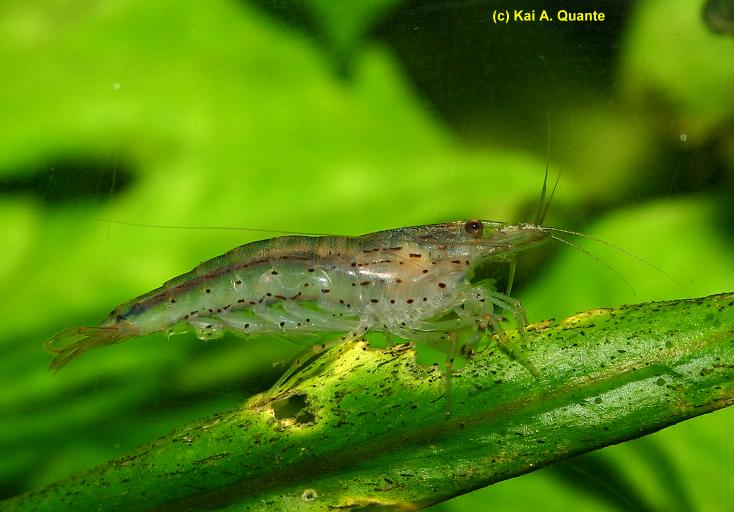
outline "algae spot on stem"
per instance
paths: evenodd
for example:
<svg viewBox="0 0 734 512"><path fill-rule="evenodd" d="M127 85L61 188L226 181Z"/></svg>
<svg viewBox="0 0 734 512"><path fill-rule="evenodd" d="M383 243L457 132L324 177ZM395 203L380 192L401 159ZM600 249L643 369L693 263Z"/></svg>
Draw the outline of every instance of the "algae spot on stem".
<svg viewBox="0 0 734 512"><path fill-rule="evenodd" d="M572 326L595 317L602 316L606 314L612 310L609 308L595 308L584 312L573 315L561 321L560 324L562 326Z"/></svg>
<svg viewBox="0 0 734 512"><path fill-rule="evenodd" d="M301 495L301 499L308 502L314 500L318 498L318 494L316 490L311 488L308 488L303 491Z"/></svg>
<svg viewBox="0 0 734 512"><path fill-rule="evenodd" d="M268 407L276 420L289 425L300 425L313 424L316 420L316 416L310 409L308 405L308 397L304 394L296 394L283 398L274 400L269 403Z"/></svg>

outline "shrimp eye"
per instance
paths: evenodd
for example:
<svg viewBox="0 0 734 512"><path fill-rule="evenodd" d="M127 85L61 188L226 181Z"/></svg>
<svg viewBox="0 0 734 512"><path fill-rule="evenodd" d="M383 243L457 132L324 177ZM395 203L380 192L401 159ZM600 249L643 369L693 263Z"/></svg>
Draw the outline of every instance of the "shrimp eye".
<svg viewBox="0 0 734 512"><path fill-rule="evenodd" d="M478 238L482 236L483 228L483 223L478 220L471 220L467 221L464 227L465 231L473 236L473 237Z"/></svg>

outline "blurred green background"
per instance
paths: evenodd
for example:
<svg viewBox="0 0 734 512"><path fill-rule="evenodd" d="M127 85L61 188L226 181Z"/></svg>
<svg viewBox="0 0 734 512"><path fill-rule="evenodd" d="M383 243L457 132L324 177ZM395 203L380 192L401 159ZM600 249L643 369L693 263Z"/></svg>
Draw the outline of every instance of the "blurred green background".
<svg viewBox="0 0 734 512"><path fill-rule="evenodd" d="M225 226L349 234L473 217L517 221L532 219L546 162L546 112L551 118L551 174L563 173L547 224L590 234L627 249L665 272L597 243L573 239L616 271L617 275L586 255L559 244L523 258L515 295L524 301L531 321L562 317L590 307L698 296L734 290L734 37L726 31L726 0L713 1L705 18L703 1L675 0L559 2L501 1L304 0L300 1L232 0L4 0L0 5L0 274L2 325L0 343L0 497L9 497L118 456L191 420L232 407L274 381L294 348L279 341L227 338L204 345L192 336L157 335L86 355L56 375L47 372L43 341L62 328L97 324L112 307L239 244L272 235L185 226ZM734 504L733 410L725 410L622 445L606 449L440 504L434 510L620 510L723 510ZM492 24L492 9L565 7L605 11L604 23ZM175 226L158 229L109 221Z"/></svg>

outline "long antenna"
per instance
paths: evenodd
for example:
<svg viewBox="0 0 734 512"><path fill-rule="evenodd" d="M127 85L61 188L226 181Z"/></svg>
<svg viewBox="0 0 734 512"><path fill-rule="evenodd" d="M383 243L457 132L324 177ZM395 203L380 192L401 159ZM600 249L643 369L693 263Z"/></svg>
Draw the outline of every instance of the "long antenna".
<svg viewBox="0 0 734 512"><path fill-rule="evenodd" d="M97 222L145 228L164 229L195 230L222 230L279 234L282 235L295 235L293 234L308 236L334 236L331 234L325 233L303 232L297 232L293 231L264 228L251 228L228 226L194 226L172 225L141 223L84 216L78 216L85 219Z"/></svg>
<svg viewBox="0 0 734 512"><path fill-rule="evenodd" d="M629 287L635 297L637 295L636 291L630 282L620 273L608 264L602 260L594 254L579 246L569 241L559 237L551 234L551 238L567 245L585 254L590 257L613 273L617 276Z"/></svg>
<svg viewBox="0 0 734 512"><path fill-rule="evenodd" d="M687 294L689 293L682 284L671 275L661 268L653 263L623 248L605 240L587 234L565 229L550 227L543 227L543 229L552 232L563 233L588 239L604 245L630 257L646 265L664 276L674 284L682 291ZM552 237L564 242L567 243L569 242L556 237Z"/></svg>

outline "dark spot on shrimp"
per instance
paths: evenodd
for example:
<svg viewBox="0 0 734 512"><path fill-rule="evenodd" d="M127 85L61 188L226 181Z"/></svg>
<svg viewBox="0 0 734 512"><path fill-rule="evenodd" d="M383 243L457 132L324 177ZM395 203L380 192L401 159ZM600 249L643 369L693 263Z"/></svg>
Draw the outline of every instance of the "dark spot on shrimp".
<svg viewBox="0 0 734 512"><path fill-rule="evenodd" d="M315 272L315 269L314 268L310 268L309 267L308 272Z"/></svg>
<svg viewBox="0 0 734 512"><path fill-rule="evenodd" d="M371 299L371 303L377 303L380 301L377 299Z"/></svg>
<svg viewBox="0 0 734 512"><path fill-rule="evenodd" d="M211 324L207 324L206 327L206 329L210 329L214 326Z"/></svg>
<svg viewBox="0 0 734 512"><path fill-rule="evenodd" d="M412 258L421 258L422 256L421 254L415 253L411 253L408 255Z"/></svg>
<svg viewBox="0 0 734 512"><path fill-rule="evenodd" d="M441 282L442 283L438 283L438 286L441 288L446 288L446 284Z"/></svg>
<svg viewBox="0 0 734 512"><path fill-rule="evenodd" d="M405 301L409 304L411 304L415 301L412 299L408 299Z"/></svg>
<svg viewBox="0 0 734 512"><path fill-rule="evenodd" d="M391 304L395 304L396 300L395 302L395 299L391 299L390 302Z"/></svg>
<svg viewBox="0 0 734 512"><path fill-rule="evenodd" d="M266 296L269 297L273 296L272 295L272 293L270 292L266 292Z"/></svg>
<svg viewBox="0 0 734 512"><path fill-rule="evenodd" d="M245 299L238 299L238 303L244 303L245 301Z"/></svg>
<svg viewBox="0 0 734 512"><path fill-rule="evenodd" d="M362 281L364 282L360 282L361 287L362 286L365 286L370 284L370 281Z"/></svg>
<svg viewBox="0 0 734 512"><path fill-rule="evenodd" d="M401 283L403 282L402 279L398 278L396 279L396 283L400 284Z"/></svg>
<svg viewBox="0 0 734 512"><path fill-rule="evenodd" d="M455 264L461 264L461 261L459 260L453 260L452 263Z"/></svg>
<svg viewBox="0 0 734 512"><path fill-rule="evenodd" d="M483 225L481 221L477 220L470 220L465 223L464 230L475 238L481 238L483 231Z"/></svg>
<svg viewBox="0 0 734 512"><path fill-rule="evenodd" d="M208 288L204 291L208 294L211 293L211 289L209 288Z"/></svg>
<svg viewBox="0 0 734 512"><path fill-rule="evenodd" d="M251 326L250 325L249 323L245 323L244 326L245 329L247 329Z"/></svg>
<svg viewBox="0 0 734 512"><path fill-rule="evenodd" d="M352 262L351 265L351 267L356 267L357 265L357 263L356 262Z"/></svg>
<svg viewBox="0 0 734 512"><path fill-rule="evenodd" d="M287 297L286 297L282 295L275 295L275 299L276 298L283 301L288 300Z"/></svg>
<svg viewBox="0 0 734 512"><path fill-rule="evenodd" d="M330 293L330 289L321 289L321 292L324 293Z"/></svg>
<svg viewBox="0 0 734 512"><path fill-rule="evenodd" d="M190 315L189 314L185 314L183 317L184 320L187 320L188 319Z"/></svg>
<svg viewBox="0 0 734 512"><path fill-rule="evenodd" d="M285 322L283 321L282 320L279 324L279 325L281 328L285 326Z"/></svg>
<svg viewBox="0 0 734 512"><path fill-rule="evenodd" d="M427 302L427 297L423 297L422 300L423 302Z"/></svg>
<svg viewBox="0 0 734 512"><path fill-rule="evenodd" d="M301 296L302 294L303 293L299 291L299 292L291 297L290 296L290 300L294 300Z"/></svg>
<svg viewBox="0 0 734 512"><path fill-rule="evenodd" d="M428 269L425 269L421 272L424 274L428 273Z"/></svg>
<svg viewBox="0 0 734 512"><path fill-rule="evenodd" d="M242 283L242 281L238 279L238 280L235 281L235 285L241 285Z"/></svg>
<svg viewBox="0 0 734 512"><path fill-rule="evenodd" d="M272 272L271 270L271 275L278 275L278 272L274 270Z"/></svg>

